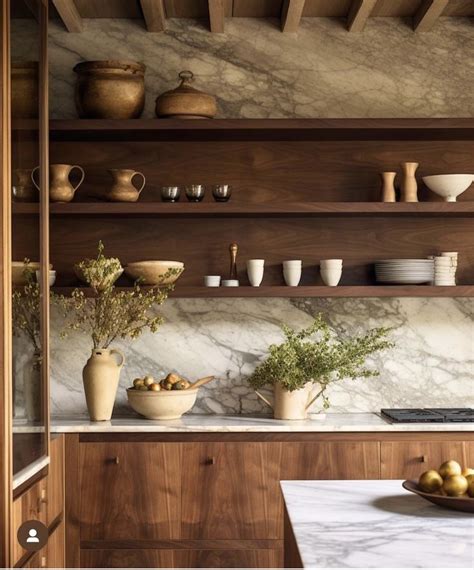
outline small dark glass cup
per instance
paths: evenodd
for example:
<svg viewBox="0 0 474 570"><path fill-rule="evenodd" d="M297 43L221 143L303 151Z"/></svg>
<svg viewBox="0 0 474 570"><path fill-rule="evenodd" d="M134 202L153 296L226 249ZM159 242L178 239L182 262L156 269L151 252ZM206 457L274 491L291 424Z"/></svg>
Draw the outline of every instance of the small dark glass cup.
<svg viewBox="0 0 474 570"><path fill-rule="evenodd" d="M186 186L185 191L187 198L190 202L201 202L204 197L205 193L205 189L203 185L189 185L191 186Z"/></svg>
<svg viewBox="0 0 474 570"><path fill-rule="evenodd" d="M161 195L162 201L167 202L175 202L179 201L180 195L180 188L177 186L163 186L161 189Z"/></svg>
<svg viewBox="0 0 474 570"><path fill-rule="evenodd" d="M229 185L223 184L213 186L212 192L215 202L225 202L229 200L231 196L232 192L232 187Z"/></svg>

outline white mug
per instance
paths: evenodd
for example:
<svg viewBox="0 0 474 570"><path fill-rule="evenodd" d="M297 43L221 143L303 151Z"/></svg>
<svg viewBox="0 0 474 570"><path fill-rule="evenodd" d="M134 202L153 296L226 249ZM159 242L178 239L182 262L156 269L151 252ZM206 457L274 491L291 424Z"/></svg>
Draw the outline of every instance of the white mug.
<svg viewBox="0 0 474 570"><path fill-rule="evenodd" d="M205 276L204 277L204 285L207 287L220 287L221 277L216 275L207 275Z"/></svg>
<svg viewBox="0 0 474 570"><path fill-rule="evenodd" d="M239 280L235 279L229 279L225 280L221 280L223 281L221 283L223 287L239 287Z"/></svg>
<svg viewBox="0 0 474 570"><path fill-rule="evenodd" d="M337 268L321 268L320 272L323 282L328 286L337 286L341 278L342 274L342 267Z"/></svg>
<svg viewBox="0 0 474 570"><path fill-rule="evenodd" d="M290 260L283 262L283 273L285 282L287 286L298 286L301 279L302 271L302 260Z"/></svg>
<svg viewBox="0 0 474 570"><path fill-rule="evenodd" d="M263 279L264 271L264 259L252 259L247 261L247 272L250 283L253 287L259 287Z"/></svg>

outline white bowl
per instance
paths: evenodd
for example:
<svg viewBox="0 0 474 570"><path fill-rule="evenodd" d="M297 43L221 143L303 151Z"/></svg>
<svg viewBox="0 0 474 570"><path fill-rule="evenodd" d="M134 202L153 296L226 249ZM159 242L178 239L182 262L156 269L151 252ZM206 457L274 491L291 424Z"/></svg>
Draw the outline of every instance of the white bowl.
<svg viewBox="0 0 474 570"><path fill-rule="evenodd" d="M54 270L50 270L49 273L49 286L52 287L54 286L56 279L56 271ZM36 273L36 279L39 284L41 277L41 273L38 269L35 273Z"/></svg>
<svg viewBox="0 0 474 570"><path fill-rule="evenodd" d="M456 202L456 198L465 191L467 190L474 180L474 174L447 174L445 175L432 175L423 177L423 180L430 190L442 197L448 202Z"/></svg>
<svg viewBox="0 0 474 570"><path fill-rule="evenodd" d="M167 391L163 390L158 392L136 390L130 387L127 391L128 400L132 408L138 413L149 419L160 420L166 420L179 419L181 416L192 408L196 400L198 389L177 390Z"/></svg>

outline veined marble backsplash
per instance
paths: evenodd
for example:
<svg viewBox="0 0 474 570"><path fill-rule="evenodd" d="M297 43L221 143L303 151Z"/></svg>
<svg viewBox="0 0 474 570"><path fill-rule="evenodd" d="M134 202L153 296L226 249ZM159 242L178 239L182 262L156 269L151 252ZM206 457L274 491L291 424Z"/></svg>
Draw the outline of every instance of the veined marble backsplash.
<svg viewBox="0 0 474 570"><path fill-rule="evenodd" d="M210 34L206 23L180 19L168 19L166 33L146 33L141 20L86 20L83 33L68 33L60 23L51 21L49 47L51 78L51 113L53 118L76 118L73 95L75 80L74 65L81 60L112 59L140 60L147 64L145 117L154 117L155 96L177 85L177 73L184 69L191 69L197 77L196 86L215 95L219 105L219 116L231 118L304 117L459 117L474 116L474 57L474 37L470 18L440 18L430 33L413 33L409 21L387 18L370 18L363 33L347 33L342 20L326 18L303 18L297 34L282 34L277 20L231 18L226 20L226 34ZM26 40L19 31L14 39L19 43Z"/></svg>
<svg viewBox="0 0 474 570"><path fill-rule="evenodd" d="M115 413L129 412L125 390L135 377L150 373L160 378L172 370L193 380L211 374L216 375L216 381L200 389L193 413L261 413L269 411L248 386L247 378L266 353L267 346L281 338L279 324L283 322L295 327L302 327L310 323L314 314L322 311L333 328L341 334L352 334L377 326L395 327L391 334L396 348L377 355L368 362L381 372L379 377L364 380L344 381L332 387L329 392L333 412L358 412L375 411L383 407L434 406L442 407L474 405L474 302L470 299L288 299L167 300L160 311L167 321L157 334L144 334L138 341L116 343L126 356L126 365L122 371ZM60 318L53 310L52 326L51 393L53 414L87 413L80 374L90 352L90 338L76 333L66 340L59 339ZM321 404L316 402L312 411L317 411Z"/></svg>

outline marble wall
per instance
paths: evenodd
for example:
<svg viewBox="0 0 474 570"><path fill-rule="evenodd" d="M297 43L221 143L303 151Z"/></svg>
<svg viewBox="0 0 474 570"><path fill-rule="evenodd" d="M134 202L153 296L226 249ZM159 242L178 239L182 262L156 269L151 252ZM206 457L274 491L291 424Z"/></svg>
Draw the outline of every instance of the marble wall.
<svg viewBox="0 0 474 570"><path fill-rule="evenodd" d="M304 19L297 35L279 33L276 21L232 19L226 23L226 33L211 35L201 23L182 20L169 20L166 34L144 34L142 23L122 20L87 21L83 34L67 34L59 23L51 26L50 44L52 117L59 118L76 117L73 103L74 65L84 59L138 59L147 65L147 100L145 116L152 117L156 95L174 86L177 71L190 68L199 77L196 85L217 95L221 117L451 117L474 116L474 71L472 23L466 19L441 18L431 33L414 34L405 21L388 18L370 20L363 34L348 34L340 21L328 19ZM473 402L474 356L474 307L471 299L384 299L230 300L169 300L162 309L167 322L157 335L147 334L134 343L120 345L127 357L117 401L117 411L127 411L124 389L135 376L149 372L159 375L173 369L192 379L214 373L218 379L215 384L202 389L194 412L217 413L251 413L267 411L246 384L246 379L263 355L268 344L280 338L279 323L284 322L299 327L309 323L312 315L322 310L336 330L343 334L382 325L395 327L391 335L397 348L377 356L372 363L381 372L380 378L342 383L329 391L334 411L373 411L385 406L462 406ZM53 413L76 413L86 411L80 374L90 349L89 339L76 335L65 341L59 338L60 318L52 312L52 387ZM15 40L22 43L21 29Z"/></svg>

